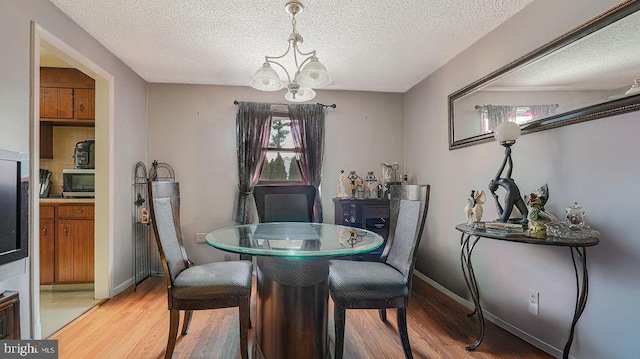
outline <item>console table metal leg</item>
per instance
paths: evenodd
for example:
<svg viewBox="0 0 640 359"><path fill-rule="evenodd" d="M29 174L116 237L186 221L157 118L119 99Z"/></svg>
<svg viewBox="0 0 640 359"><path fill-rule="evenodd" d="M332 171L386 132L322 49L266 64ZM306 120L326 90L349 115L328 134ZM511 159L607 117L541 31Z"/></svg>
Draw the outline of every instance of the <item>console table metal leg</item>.
<svg viewBox="0 0 640 359"><path fill-rule="evenodd" d="M587 268L586 247L570 247L576 280L576 304L570 330L569 337L565 345L563 352L563 359L568 359L571 345L572 345L576 325L586 306L588 295L588 273ZM576 256L582 267L582 278L580 278Z"/></svg>
<svg viewBox="0 0 640 359"><path fill-rule="evenodd" d="M461 262L464 279L470 292L475 307L473 312L467 315L469 316L478 315L480 330L478 338L473 344L466 346L466 350L475 350L481 343L483 339L485 331L485 326L483 314L480 302L480 295L478 285L475 276L471 259L472 252L476 244L480 238L479 236L474 236L475 238L471 241L471 235L467 235L463 233L461 237Z"/></svg>

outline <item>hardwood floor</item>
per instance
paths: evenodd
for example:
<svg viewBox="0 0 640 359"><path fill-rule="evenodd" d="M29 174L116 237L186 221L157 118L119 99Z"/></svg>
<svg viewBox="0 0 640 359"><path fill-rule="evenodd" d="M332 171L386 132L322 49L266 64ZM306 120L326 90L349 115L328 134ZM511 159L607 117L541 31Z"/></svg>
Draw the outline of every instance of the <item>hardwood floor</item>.
<svg viewBox="0 0 640 359"><path fill-rule="evenodd" d="M49 338L59 340L59 358L107 358L112 359L127 358L163 358L168 332L169 315L167 307L164 277L151 277L139 285L136 291L131 288L114 298L99 305ZM489 322L483 344L475 352L467 352L464 347L475 340L473 336L477 329L476 318L466 318L467 309L458 304L418 278L414 278L412 296L408 311L408 325L413 355L415 359L438 358L454 359L465 358L548 358L552 357ZM194 312L189 333L185 336L179 336L173 358L240 358L237 308ZM381 322L376 310L347 310L344 358L361 359L387 359L404 358L396 327L395 310L388 311L388 323ZM330 352L333 353L333 332L332 307L330 302L329 319ZM249 346L253 344L254 328L250 332Z"/></svg>

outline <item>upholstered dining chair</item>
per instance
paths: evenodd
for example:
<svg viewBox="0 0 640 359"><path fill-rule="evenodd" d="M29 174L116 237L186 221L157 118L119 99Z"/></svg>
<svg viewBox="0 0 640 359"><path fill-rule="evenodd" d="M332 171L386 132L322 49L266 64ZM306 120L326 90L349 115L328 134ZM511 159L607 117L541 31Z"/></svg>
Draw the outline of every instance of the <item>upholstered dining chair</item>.
<svg viewBox="0 0 640 359"><path fill-rule="evenodd" d="M250 323L250 305L252 266L250 261L230 261L193 265L188 259L182 241L180 226L180 205L179 184L175 182L149 182L150 213L166 281L170 316L169 332L165 359L171 358L176 342L180 317L180 311L184 311L183 325L181 335L187 335L192 315L192 311L233 307L239 307L240 339L240 351L243 359L248 359L248 334Z"/></svg>
<svg viewBox="0 0 640 359"><path fill-rule="evenodd" d="M386 308L397 308L397 325L404 352L406 358L412 358L412 354L407 330L406 313L411 291L412 278L417 252L427 215L430 189L430 185L405 185L391 187L391 215L390 234L380 262L337 260L330 260L329 281L330 295L334 303L335 345L335 359L343 358L346 309L378 309L381 320L386 322Z"/></svg>
<svg viewBox="0 0 640 359"><path fill-rule="evenodd" d="M275 222L313 222L314 217L313 210L316 192L315 186L310 185L262 185L255 186L253 191L260 223Z"/></svg>

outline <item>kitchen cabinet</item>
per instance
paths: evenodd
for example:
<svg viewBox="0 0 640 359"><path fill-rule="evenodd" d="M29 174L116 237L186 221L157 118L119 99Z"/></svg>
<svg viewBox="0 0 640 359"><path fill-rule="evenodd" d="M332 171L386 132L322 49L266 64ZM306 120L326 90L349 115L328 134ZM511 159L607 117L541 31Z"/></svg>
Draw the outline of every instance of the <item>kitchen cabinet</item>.
<svg viewBox="0 0 640 359"><path fill-rule="evenodd" d="M91 283L94 279L94 204L84 203L70 203L68 204L41 205L40 238L41 247L40 251L41 275L41 284L70 283ZM43 210L48 215L52 215L53 219L42 217Z"/></svg>
<svg viewBox="0 0 640 359"><path fill-rule="evenodd" d="M49 88L40 87L40 119L44 122L51 122L58 125L72 125L81 126L94 125L95 89Z"/></svg>
<svg viewBox="0 0 640 359"><path fill-rule="evenodd" d="M95 123L95 80L75 68L58 68L40 67L40 159L53 159L53 126L82 126L93 127Z"/></svg>
<svg viewBox="0 0 640 359"><path fill-rule="evenodd" d="M78 70L73 68L56 68L42 67L40 70L40 117L42 122L51 122L57 125L70 125L81 126L94 125L95 111L95 81L90 77Z"/></svg>
<svg viewBox="0 0 640 359"><path fill-rule="evenodd" d="M70 219L65 220L59 219L57 222L56 231L55 272L56 282L93 282L93 228L94 220Z"/></svg>
<svg viewBox="0 0 640 359"><path fill-rule="evenodd" d="M77 205L56 205L55 270L55 281L59 283L80 282L93 282L94 274L94 209L93 205Z"/></svg>
<svg viewBox="0 0 640 359"><path fill-rule="evenodd" d="M382 236L385 241L383 245L377 249L368 253L352 256L353 260L379 261L389 235L390 217L389 199L348 199L334 198L335 212L335 224L370 230Z"/></svg>

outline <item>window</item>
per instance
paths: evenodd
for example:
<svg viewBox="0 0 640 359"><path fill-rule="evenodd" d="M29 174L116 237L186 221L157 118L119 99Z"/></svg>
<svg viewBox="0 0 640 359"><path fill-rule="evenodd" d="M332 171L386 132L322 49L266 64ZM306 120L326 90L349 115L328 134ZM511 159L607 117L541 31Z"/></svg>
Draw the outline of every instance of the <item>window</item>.
<svg viewBox="0 0 640 359"><path fill-rule="evenodd" d="M477 105L475 108L479 110L480 116L481 129L483 133L492 132L498 124L506 121L510 121L519 124L525 124L538 119L550 116L555 114L555 109L559 106L556 104L549 104L547 105L511 106L503 105Z"/></svg>
<svg viewBox="0 0 640 359"><path fill-rule="evenodd" d="M266 150L266 156L262 166L259 179L259 183L263 184L268 183L279 183L284 182L299 183L303 181L297 159L300 149L295 147L291 131L291 122L287 113L279 113L272 118L272 120L269 144Z"/></svg>

